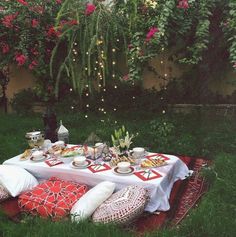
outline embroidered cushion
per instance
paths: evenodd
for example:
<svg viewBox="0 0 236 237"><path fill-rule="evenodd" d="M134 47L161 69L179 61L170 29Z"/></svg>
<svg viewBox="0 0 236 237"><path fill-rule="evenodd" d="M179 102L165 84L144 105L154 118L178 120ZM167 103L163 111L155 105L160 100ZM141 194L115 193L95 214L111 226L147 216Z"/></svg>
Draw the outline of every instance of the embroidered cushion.
<svg viewBox="0 0 236 237"><path fill-rule="evenodd" d="M94 222L108 223L112 222L120 224L126 224L131 222L141 214L143 213L146 204L148 199L147 191L142 187L133 185L125 188L115 193L108 199L104 203L99 206L93 214L92 218Z"/></svg>
<svg viewBox="0 0 236 237"><path fill-rule="evenodd" d="M90 190L82 197L78 200L72 208L70 213L71 215L72 221L74 221L78 222L91 216L96 209L97 208L106 200L111 196L115 188L115 183L114 183L107 181L103 181Z"/></svg>
<svg viewBox="0 0 236 237"><path fill-rule="evenodd" d="M0 184L0 203L7 199L11 197L8 191Z"/></svg>
<svg viewBox="0 0 236 237"><path fill-rule="evenodd" d="M22 212L23 211L35 215L39 215L43 217L50 217L54 219L58 219L64 217L69 214L72 207L83 194L87 191L87 187L71 181L64 181L54 177L53 177L48 180L40 184L32 190L28 192L23 193L19 198L18 202Z"/></svg>

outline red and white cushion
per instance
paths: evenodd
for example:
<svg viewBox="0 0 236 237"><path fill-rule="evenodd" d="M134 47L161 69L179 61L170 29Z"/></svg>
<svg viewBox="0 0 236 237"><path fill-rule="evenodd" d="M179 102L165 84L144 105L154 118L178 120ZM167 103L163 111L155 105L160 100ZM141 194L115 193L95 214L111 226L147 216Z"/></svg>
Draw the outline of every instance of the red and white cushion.
<svg viewBox="0 0 236 237"><path fill-rule="evenodd" d="M3 186L3 185L0 184L0 203L11 197L9 193Z"/></svg>
<svg viewBox="0 0 236 237"><path fill-rule="evenodd" d="M48 180L40 184L32 190L24 193L20 195L18 203L22 211L35 215L39 215L43 217L51 217L54 219L62 218L69 214L72 207L79 199L82 196L86 193L87 189L86 185L81 185L77 183L69 181L64 181L54 177L53 177Z"/></svg>
<svg viewBox="0 0 236 237"><path fill-rule="evenodd" d="M126 224L131 222L143 213L146 204L148 200L147 192L144 188L139 186L133 185L134 186L129 186L115 193L108 199L104 203L99 206L93 214L92 218L94 222L108 223L111 222L121 224Z"/></svg>

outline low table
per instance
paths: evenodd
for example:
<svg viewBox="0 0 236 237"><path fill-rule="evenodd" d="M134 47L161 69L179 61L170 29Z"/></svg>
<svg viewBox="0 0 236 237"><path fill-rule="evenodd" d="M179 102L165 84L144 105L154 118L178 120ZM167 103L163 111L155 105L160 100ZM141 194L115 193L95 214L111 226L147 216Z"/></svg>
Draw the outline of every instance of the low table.
<svg viewBox="0 0 236 237"><path fill-rule="evenodd" d="M172 187L175 181L185 179L190 173L190 171L186 165L177 156L169 155L164 155L167 159L167 165L150 169L155 172L152 172L153 179L143 180L137 175L133 174L128 176L121 176L114 173L113 169L93 173L90 169L76 169L72 168L71 164L61 164L51 167L47 165L44 161L40 162L34 162L30 160L20 161L21 154L10 159L5 161L3 164L8 165L14 165L19 166L25 169L34 175L38 179L47 179L53 176L66 180L70 180L90 186L94 186L103 181L110 181L116 183L116 191L117 191L129 185L140 185L144 187L149 191L150 199L144 211L152 212L157 211L165 211L169 210L170 206L168 201ZM136 170L136 172L144 172L141 170ZM149 153L148 155L156 154L154 153Z"/></svg>

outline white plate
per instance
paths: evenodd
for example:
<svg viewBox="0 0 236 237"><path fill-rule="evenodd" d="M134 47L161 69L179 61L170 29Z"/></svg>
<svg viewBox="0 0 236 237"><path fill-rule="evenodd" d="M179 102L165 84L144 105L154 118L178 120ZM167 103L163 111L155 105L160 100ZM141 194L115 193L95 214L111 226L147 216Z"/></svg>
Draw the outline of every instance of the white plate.
<svg viewBox="0 0 236 237"><path fill-rule="evenodd" d="M118 175L132 175L135 169L132 167L128 168L130 169L125 172L124 171L120 171L118 167L115 167L113 170L114 173Z"/></svg>
<svg viewBox="0 0 236 237"><path fill-rule="evenodd" d="M31 156L30 159L31 161L35 162L39 162L44 160L50 158L50 155L46 154L48 155L44 155L39 159L35 159L35 158Z"/></svg>
<svg viewBox="0 0 236 237"><path fill-rule="evenodd" d="M75 164L75 163L73 160L71 163L71 167L77 169L84 169L88 167L90 165L91 165L92 162L90 160L86 160L84 164L80 165Z"/></svg>

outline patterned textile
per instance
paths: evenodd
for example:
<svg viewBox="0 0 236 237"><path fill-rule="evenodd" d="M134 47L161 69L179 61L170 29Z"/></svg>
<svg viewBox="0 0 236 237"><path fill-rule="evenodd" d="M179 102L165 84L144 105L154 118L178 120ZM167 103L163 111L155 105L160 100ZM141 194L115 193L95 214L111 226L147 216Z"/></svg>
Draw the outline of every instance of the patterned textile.
<svg viewBox="0 0 236 237"><path fill-rule="evenodd" d="M5 200L11 197L10 195L4 187L0 184L0 203Z"/></svg>
<svg viewBox="0 0 236 237"><path fill-rule="evenodd" d="M18 202L20 207L22 211L35 215L37 214L43 217L51 217L54 219L58 219L65 216L69 214L71 208L83 194L87 191L87 187L85 185L81 185L77 183L69 181L64 181L54 177L53 177L48 180L40 184L32 190L24 193L20 196Z"/></svg>
<svg viewBox="0 0 236 237"><path fill-rule="evenodd" d="M120 224L126 224L132 222L136 218L143 213L146 204L148 199L147 191L143 188L135 185L133 186L129 186L119 191L114 194L108 199L98 208L96 210L93 214L92 218L94 222L98 222L107 223L112 222Z"/></svg>

